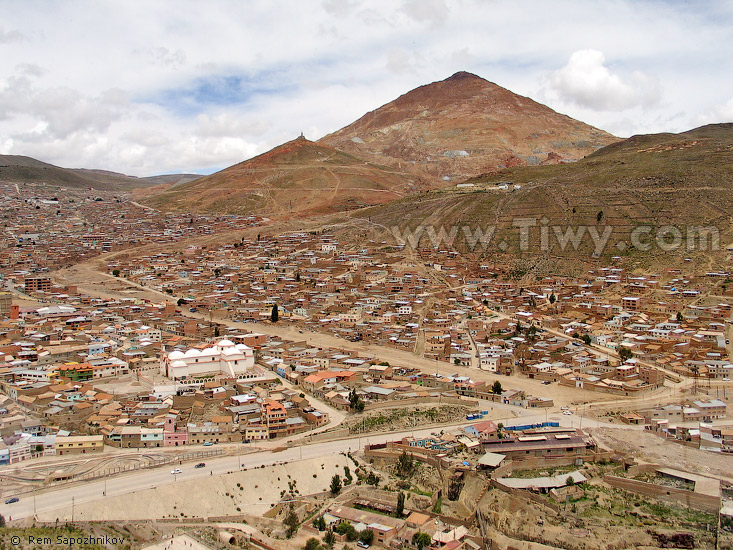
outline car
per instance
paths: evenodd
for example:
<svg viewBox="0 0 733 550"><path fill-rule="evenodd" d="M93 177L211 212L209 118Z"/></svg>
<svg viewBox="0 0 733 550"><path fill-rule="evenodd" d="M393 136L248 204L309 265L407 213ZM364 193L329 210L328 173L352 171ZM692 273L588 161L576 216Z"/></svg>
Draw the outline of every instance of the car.
<svg viewBox="0 0 733 550"><path fill-rule="evenodd" d="M195 465L195 468L201 468L205 467L206 464L204 462L200 462Z"/></svg>
<svg viewBox="0 0 733 550"><path fill-rule="evenodd" d="M208 441L203 444L205 446L211 446L215 443Z"/></svg>
<svg viewBox="0 0 733 550"><path fill-rule="evenodd" d="M572 415L572 412L568 410L566 410L561 414L566 415Z"/></svg>
<svg viewBox="0 0 733 550"><path fill-rule="evenodd" d="M363 548L367 549L370 548L370 545L360 540L358 542L357 540L357 545L359 548Z"/></svg>
<svg viewBox="0 0 733 550"><path fill-rule="evenodd" d="M182 472L182 470L180 468L176 468L176 469L171 470L171 474L174 475L183 473Z"/></svg>
<svg viewBox="0 0 733 550"><path fill-rule="evenodd" d="M728 377L724 377L723 379L722 377L722 381L727 381L725 382L732 380Z"/></svg>
<svg viewBox="0 0 733 550"><path fill-rule="evenodd" d="M5 504L11 504L19 501L19 498L17 497L12 497L6 500L5 499Z"/></svg>
<svg viewBox="0 0 733 550"><path fill-rule="evenodd" d="M547 380L542 382L543 385L550 385L551 383L551 381Z"/></svg>
<svg viewBox="0 0 733 550"><path fill-rule="evenodd" d="M567 406L562 406L559 408L564 411L569 410L569 407Z"/></svg>

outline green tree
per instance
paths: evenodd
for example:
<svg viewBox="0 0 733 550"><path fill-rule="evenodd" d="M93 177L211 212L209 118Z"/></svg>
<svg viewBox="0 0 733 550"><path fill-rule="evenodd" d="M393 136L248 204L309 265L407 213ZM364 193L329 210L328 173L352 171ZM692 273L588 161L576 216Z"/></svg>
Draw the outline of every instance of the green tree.
<svg viewBox="0 0 733 550"><path fill-rule="evenodd" d="M326 527L326 523L324 518L322 517L324 516L320 516L313 520L313 527L319 530L320 531L324 531Z"/></svg>
<svg viewBox="0 0 733 550"><path fill-rule="evenodd" d="M333 496L338 495L341 490L342 486L340 476L335 473L331 480L330 487L330 491Z"/></svg>
<svg viewBox="0 0 733 550"><path fill-rule="evenodd" d="M553 291L550 296L549 299L550 304L554 304L556 301L556 296Z"/></svg>
<svg viewBox="0 0 733 550"><path fill-rule="evenodd" d="M119 277L120 273L120 270L118 269L114 269L112 273L114 277Z"/></svg>
<svg viewBox="0 0 733 550"><path fill-rule="evenodd" d="M342 521L334 530L339 534L346 535L347 540L352 541L357 540L359 535L353 525L346 521Z"/></svg>
<svg viewBox="0 0 733 550"><path fill-rule="evenodd" d="M355 389L352 389L349 394L349 399L350 405L352 412L359 412L359 413L363 412L365 405L361 398L357 393Z"/></svg>
<svg viewBox="0 0 733 550"><path fill-rule="evenodd" d="M165 291L166 294L171 295L173 294L173 289L170 288L166 288Z"/></svg>
<svg viewBox="0 0 733 550"><path fill-rule="evenodd" d="M405 494L401 491L398 496L396 511L395 516L398 518L402 518L403 514L404 514L405 498Z"/></svg>
<svg viewBox="0 0 733 550"><path fill-rule="evenodd" d="M496 395L500 395L503 391L503 389L500 381L496 380L493 384L491 389L492 393Z"/></svg>
<svg viewBox="0 0 733 550"><path fill-rule="evenodd" d="M299 521L297 515L294 511L294 509L292 502L289 507L288 511L283 522L286 527L286 536L289 540L297 531L299 526Z"/></svg>
<svg viewBox="0 0 733 550"><path fill-rule="evenodd" d="M307 540L305 545L303 546L304 550L319 550L321 547L320 541L316 538L312 537Z"/></svg>
<svg viewBox="0 0 733 550"><path fill-rule="evenodd" d="M586 334L585 333L582 337L583 342L587 345L590 345L592 340L591 339L590 335Z"/></svg>
<svg viewBox="0 0 733 550"><path fill-rule="evenodd" d="M186 303L185 299L181 298L179 298L177 302L177 305L180 306L184 305Z"/></svg>
<svg viewBox="0 0 733 550"><path fill-rule="evenodd" d="M214 337L217 338L220 336L220 330L218 325L217 324L214 328Z"/></svg>
<svg viewBox="0 0 733 550"><path fill-rule="evenodd" d="M620 358L622 362L624 362L631 358L633 355L633 353L631 349L627 347L623 346L621 346L618 351L619 358Z"/></svg>
<svg viewBox="0 0 733 550"><path fill-rule="evenodd" d="M278 322L279 318L279 313L277 304L274 304L272 307L270 319L272 323L274 323Z"/></svg>
<svg viewBox="0 0 733 550"><path fill-rule="evenodd" d="M414 459L412 455L403 450L402 453L398 459L397 468L397 474L402 477L409 477L413 472L415 466Z"/></svg>
<svg viewBox="0 0 733 550"><path fill-rule="evenodd" d="M372 545L374 538L374 532L369 529L365 529L359 532L359 540L367 545Z"/></svg>
<svg viewBox="0 0 733 550"><path fill-rule="evenodd" d="M684 321L684 317L681 312L677 312L676 316L676 320L678 323L682 323Z"/></svg>
<svg viewBox="0 0 733 550"><path fill-rule="evenodd" d="M432 539L427 533L421 532L417 532L413 534L412 541L413 545L417 546L418 550L422 550L426 546L430 545Z"/></svg>
<svg viewBox="0 0 733 550"><path fill-rule="evenodd" d="M324 543L330 548L334 548L333 547L336 541L336 537L332 531L328 531L325 535L323 541L324 539Z"/></svg>

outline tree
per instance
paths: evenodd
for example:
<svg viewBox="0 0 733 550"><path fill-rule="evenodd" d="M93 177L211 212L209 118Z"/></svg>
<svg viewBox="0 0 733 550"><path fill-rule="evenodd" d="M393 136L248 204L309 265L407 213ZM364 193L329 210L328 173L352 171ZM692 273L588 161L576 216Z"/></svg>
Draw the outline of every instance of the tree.
<svg viewBox="0 0 733 550"><path fill-rule="evenodd" d="M374 536L374 532L369 529L365 529L359 532L359 540L366 545L370 546L373 542Z"/></svg>
<svg viewBox="0 0 733 550"><path fill-rule="evenodd" d="M217 338L220 336L220 330L218 325L217 324L214 328L214 337Z"/></svg>
<svg viewBox="0 0 733 550"><path fill-rule="evenodd" d="M417 532L413 534L412 541L413 545L417 546L418 550L422 550L426 546L430 545L432 539L427 533L421 532Z"/></svg>
<svg viewBox="0 0 733 550"><path fill-rule="evenodd" d="M590 345L592 340L591 339L590 335L586 334L584 334L581 338L586 345Z"/></svg>
<svg viewBox="0 0 733 550"><path fill-rule="evenodd" d="M296 282L301 282L301 277L299 272L296 272L295 279Z"/></svg>
<svg viewBox="0 0 733 550"><path fill-rule="evenodd" d="M621 346L618 351L619 358L620 358L622 362L624 362L631 358L633 355L633 353L631 349L627 347L623 346Z"/></svg>
<svg viewBox="0 0 733 550"><path fill-rule="evenodd" d="M120 270L118 269L114 269L112 273L114 277L119 277L120 273Z"/></svg>
<svg viewBox="0 0 733 550"><path fill-rule="evenodd" d="M272 308L271 313L270 319L272 323L274 323L278 322L279 318L279 313L277 304L274 304Z"/></svg>
<svg viewBox="0 0 733 550"><path fill-rule="evenodd" d="M356 530L353 525L346 521L341 521L335 529L336 533L346 535L347 540L351 541L358 540L359 534Z"/></svg>
<svg viewBox="0 0 733 550"><path fill-rule="evenodd" d="M4 528L6 525L6 521L3 515L1 513L0 516L0 528Z"/></svg>
<svg viewBox="0 0 733 550"><path fill-rule="evenodd" d="M326 527L326 523L324 518L322 517L324 516L320 516L313 520L313 527L319 530L320 531L324 531Z"/></svg>
<svg viewBox="0 0 733 550"><path fill-rule="evenodd" d="M341 491L342 486L340 477L338 474L334 474L334 475L331 480L330 489L331 494L335 496L336 495Z"/></svg>
<svg viewBox="0 0 733 550"><path fill-rule="evenodd" d="M682 323L684 321L684 317L681 312L677 312L676 316L676 320L678 323Z"/></svg>
<svg viewBox="0 0 733 550"><path fill-rule="evenodd" d="M500 381L496 380L493 384L491 389L492 393L496 395L500 395L503 391L503 389Z"/></svg>
<svg viewBox="0 0 733 550"><path fill-rule="evenodd" d="M299 526L299 521L297 515L294 511L293 505L291 502L288 512L285 517L283 523L286 527L286 536L289 540L297 531Z"/></svg>
<svg viewBox="0 0 733 550"><path fill-rule="evenodd" d="M397 518L402 518L404 512L405 498L405 494L401 491L398 496L397 505L395 514Z"/></svg>
<svg viewBox="0 0 733 550"><path fill-rule="evenodd" d="M173 294L173 289L170 288L166 288L165 291L166 294L171 295Z"/></svg>
<svg viewBox="0 0 733 550"><path fill-rule="evenodd" d="M330 548L333 547L336 541L335 535L332 531L328 531L325 535L323 541L324 539L324 543Z"/></svg>
<svg viewBox="0 0 733 550"><path fill-rule="evenodd" d="M312 537L307 540L305 545L303 546L304 550L319 550L321 547L320 541L317 539L313 537Z"/></svg>
<svg viewBox="0 0 733 550"><path fill-rule="evenodd" d="M550 296L549 299L550 304L554 304L556 301L556 296L553 291Z"/></svg>
<svg viewBox="0 0 733 550"><path fill-rule="evenodd" d="M186 302L185 299L181 298L179 298L177 302L178 307L179 306L183 306Z"/></svg>
<svg viewBox="0 0 733 550"><path fill-rule="evenodd" d="M365 403L361 399L361 398L357 393L355 389L352 389L349 394L349 399L351 411L361 413L365 407Z"/></svg>
<svg viewBox="0 0 733 550"><path fill-rule="evenodd" d="M403 451L398 460L397 469L397 474L402 477L407 477L412 474L415 465L414 460L412 455L403 450Z"/></svg>

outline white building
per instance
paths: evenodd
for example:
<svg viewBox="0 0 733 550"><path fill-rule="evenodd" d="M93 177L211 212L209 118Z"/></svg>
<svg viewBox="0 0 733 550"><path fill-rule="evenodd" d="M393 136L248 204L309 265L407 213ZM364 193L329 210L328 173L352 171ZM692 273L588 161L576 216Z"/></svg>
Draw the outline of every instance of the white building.
<svg viewBox="0 0 733 550"><path fill-rule="evenodd" d="M228 340L222 340L212 346L202 350L193 348L185 352L173 351L165 356L161 365L161 374L175 380L181 380L198 376L221 374L235 378L252 370L254 366L254 352L251 348L243 344L235 344Z"/></svg>

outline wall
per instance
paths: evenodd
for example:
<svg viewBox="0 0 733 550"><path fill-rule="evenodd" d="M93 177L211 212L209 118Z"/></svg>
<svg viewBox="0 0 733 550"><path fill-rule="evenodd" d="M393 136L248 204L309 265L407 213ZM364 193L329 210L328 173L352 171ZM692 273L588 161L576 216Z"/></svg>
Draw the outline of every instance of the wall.
<svg viewBox="0 0 733 550"><path fill-rule="evenodd" d="M656 498L660 500L677 504L681 504L704 511L718 513L721 503L720 498L702 494L682 489L678 489L609 475L604 477L604 481L610 485L617 488L639 494Z"/></svg>

